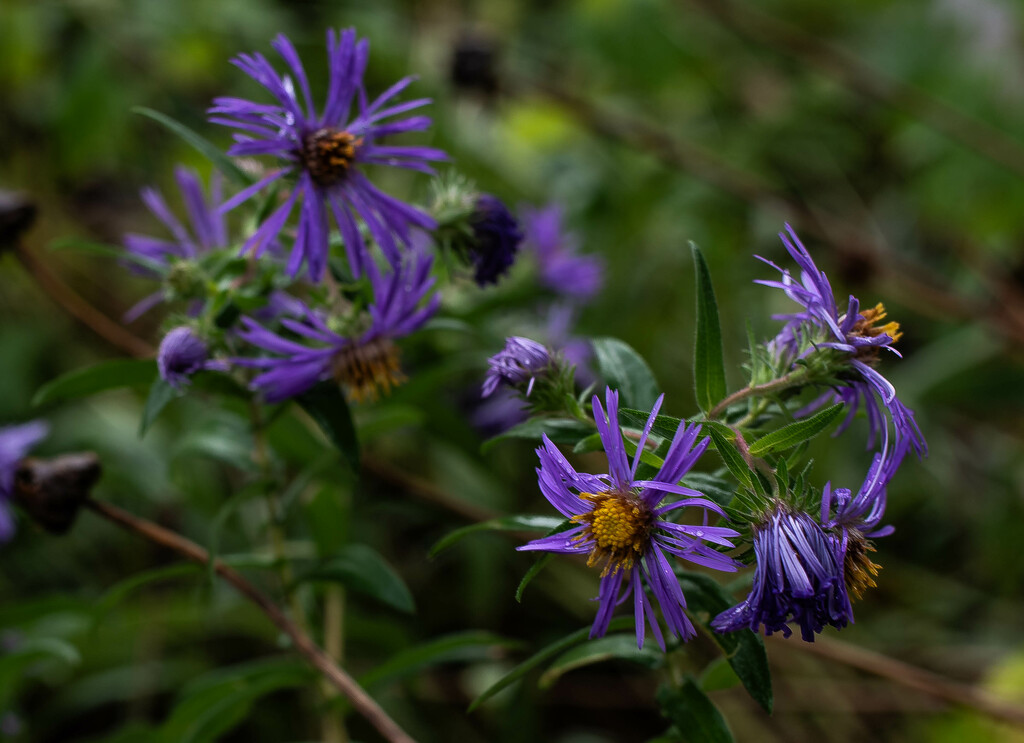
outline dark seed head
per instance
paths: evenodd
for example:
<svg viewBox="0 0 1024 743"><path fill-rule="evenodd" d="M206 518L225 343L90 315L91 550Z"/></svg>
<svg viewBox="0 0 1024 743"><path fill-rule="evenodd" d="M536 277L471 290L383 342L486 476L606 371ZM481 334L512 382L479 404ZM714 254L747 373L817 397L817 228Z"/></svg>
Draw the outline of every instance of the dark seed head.
<svg viewBox="0 0 1024 743"><path fill-rule="evenodd" d="M356 157L357 151L363 142L363 138L358 138L351 133L330 128L322 128L306 137L301 154L303 164L316 184L323 187L328 187L341 181L347 174Z"/></svg>
<svg viewBox="0 0 1024 743"><path fill-rule="evenodd" d="M21 235L34 223L37 211L36 205L22 195L0 190L0 252L14 245Z"/></svg>
<svg viewBox="0 0 1024 743"><path fill-rule="evenodd" d="M101 475L101 466L98 458L93 452L61 455L48 459L26 458L20 464L16 473L13 499L39 524L50 533L63 534L70 529L82 504L88 499L91 490Z"/></svg>

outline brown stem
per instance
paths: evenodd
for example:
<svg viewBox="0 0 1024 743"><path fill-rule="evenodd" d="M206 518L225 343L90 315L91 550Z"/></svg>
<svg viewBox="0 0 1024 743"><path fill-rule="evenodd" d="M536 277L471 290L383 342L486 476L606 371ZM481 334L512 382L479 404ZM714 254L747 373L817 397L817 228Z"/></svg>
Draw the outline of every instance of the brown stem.
<svg viewBox="0 0 1024 743"><path fill-rule="evenodd" d="M786 641L778 635L773 635L770 639L798 650L850 666L955 704L972 708L993 718L1024 726L1024 708L996 697L982 689L947 679L933 672L922 669L873 651L846 643L819 637L814 643Z"/></svg>
<svg viewBox="0 0 1024 743"><path fill-rule="evenodd" d="M707 414L707 420L713 420L719 418L730 406L749 397L758 395L767 394L785 389L798 383L799 377L804 375L803 369L797 369L773 381L759 385L743 388L729 395L714 406Z"/></svg>
<svg viewBox="0 0 1024 743"><path fill-rule="evenodd" d="M136 358L149 358L155 354L156 349L136 336L95 308L62 280L20 242L15 247L14 252L26 270L49 297L76 320L112 345Z"/></svg>
<svg viewBox="0 0 1024 743"><path fill-rule="evenodd" d="M394 485L424 501L432 503L458 515L466 520L480 522L487 521L502 515L485 507L464 501L445 492L431 483L404 473L399 467L367 455L362 458L362 467L379 479Z"/></svg>
<svg viewBox="0 0 1024 743"><path fill-rule="evenodd" d="M404 732L352 677L341 668L294 623L290 620L280 608L236 571L219 560L213 560L213 570L258 607L279 629L290 637L296 649L348 699L356 710L361 714L391 743L415 743L414 739ZM209 553L199 545L176 533L107 503L89 499L84 505L106 519L153 542L170 549L195 562L205 565L210 563Z"/></svg>

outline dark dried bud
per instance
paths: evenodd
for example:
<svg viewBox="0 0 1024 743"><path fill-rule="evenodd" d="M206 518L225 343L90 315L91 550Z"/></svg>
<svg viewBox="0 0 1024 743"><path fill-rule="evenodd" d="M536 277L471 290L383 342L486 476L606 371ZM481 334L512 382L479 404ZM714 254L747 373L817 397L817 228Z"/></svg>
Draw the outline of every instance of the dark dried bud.
<svg viewBox="0 0 1024 743"><path fill-rule="evenodd" d="M0 190L0 252L13 246L19 238L34 222L37 211L36 205L28 199L22 195L6 191Z"/></svg>
<svg viewBox="0 0 1024 743"><path fill-rule="evenodd" d="M22 460L16 473L14 488L14 501L43 528L54 534L62 534L68 531L74 522L80 508L89 497L91 490L101 475L101 466L98 458L93 452L60 455L49 459L29 458Z"/></svg>
<svg viewBox="0 0 1024 743"><path fill-rule="evenodd" d="M451 79L455 87L471 92L477 92L490 96L497 92L499 84L497 72L497 52L495 43L486 36L468 34L461 37L456 43L452 58Z"/></svg>

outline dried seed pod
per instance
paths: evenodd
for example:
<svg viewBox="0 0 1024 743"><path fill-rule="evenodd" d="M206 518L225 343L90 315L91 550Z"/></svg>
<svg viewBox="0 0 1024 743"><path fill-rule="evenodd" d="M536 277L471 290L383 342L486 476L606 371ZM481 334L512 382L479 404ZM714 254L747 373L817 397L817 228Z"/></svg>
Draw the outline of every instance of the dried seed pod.
<svg viewBox="0 0 1024 743"><path fill-rule="evenodd" d="M0 190L0 252L13 246L22 234L34 223L37 211L36 205L24 195Z"/></svg>
<svg viewBox="0 0 1024 743"><path fill-rule="evenodd" d="M70 529L82 504L87 500L93 487L101 475L101 465L97 455L91 452L68 454L46 459L38 458L25 458L19 465L16 475L14 489L14 501L41 526L52 534L63 534Z"/></svg>

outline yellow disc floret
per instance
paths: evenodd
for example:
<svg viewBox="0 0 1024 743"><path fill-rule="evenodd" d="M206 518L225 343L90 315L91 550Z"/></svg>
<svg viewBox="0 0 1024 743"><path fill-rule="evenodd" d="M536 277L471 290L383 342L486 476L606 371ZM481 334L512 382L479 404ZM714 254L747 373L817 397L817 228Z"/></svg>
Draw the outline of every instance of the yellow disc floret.
<svg viewBox="0 0 1024 743"><path fill-rule="evenodd" d="M650 529L653 517L648 507L632 493L605 492L596 494L580 493L581 498L593 503L592 511L573 517L573 520L584 525L584 530L575 539L580 542L593 540L594 545L588 560L588 566L602 566L602 577L622 569L631 569L636 557L643 554L649 541Z"/></svg>
<svg viewBox="0 0 1024 743"><path fill-rule="evenodd" d="M349 399L354 402L375 401L383 394L388 394L392 388L400 385L406 378L401 372L397 348L389 338L378 338L364 344L354 344L343 348L333 359L333 374L336 380L345 386Z"/></svg>
<svg viewBox="0 0 1024 743"><path fill-rule="evenodd" d="M323 128L307 136L301 152L303 163L312 178L317 185L328 187L338 182L344 177L355 160L358 148L362 146L363 139L348 132L327 128Z"/></svg>
<svg viewBox="0 0 1024 743"><path fill-rule="evenodd" d="M878 575L881 567L871 560L867 553L875 551L874 545L857 532L851 532L849 538L844 561L844 576L848 591L856 599L861 599L866 591L877 586L875 579Z"/></svg>

